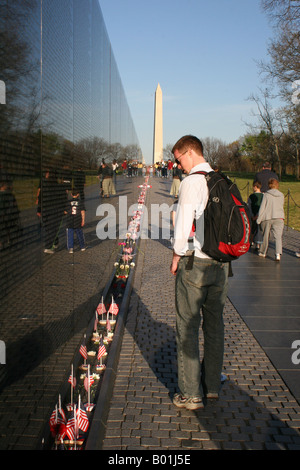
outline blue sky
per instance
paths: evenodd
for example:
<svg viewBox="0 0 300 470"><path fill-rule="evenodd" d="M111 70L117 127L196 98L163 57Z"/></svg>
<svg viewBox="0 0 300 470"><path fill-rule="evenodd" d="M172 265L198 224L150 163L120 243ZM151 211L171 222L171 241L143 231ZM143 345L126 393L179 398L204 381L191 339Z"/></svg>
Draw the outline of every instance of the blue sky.
<svg viewBox="0 0 300 470"><path fill-rule="evenodd" d="M265 88L256 62L267 58L267 47L273 33L267 17L261 10L260 0L99 0L108 33L144 157L147 163L152 162L154 113L154 96L158 82L161 87L163 95L163 145L174 144L183 134L194 134L200 138L213 137L230 143L246 133L248 129L243 122L253 120L250 110L255 110L254 104L246 99L253 93L257 93L259 87Z"/></svg>

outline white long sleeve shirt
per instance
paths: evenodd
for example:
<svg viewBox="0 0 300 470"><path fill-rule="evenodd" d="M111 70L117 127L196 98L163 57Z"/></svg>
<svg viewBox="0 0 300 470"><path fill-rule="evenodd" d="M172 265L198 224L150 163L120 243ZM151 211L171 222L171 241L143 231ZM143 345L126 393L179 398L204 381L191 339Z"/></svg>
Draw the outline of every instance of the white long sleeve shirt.
<svg viewBox="0 0 300 470"><path fill-rule="evenodd" d="M180 256L184 256L188 250L194 249L196 258L211 258L201 251L204 241L204 212L208 199L208 190L206 181L204 175L195 175L184 178L180 185L178 205L176 213L174 232L174 240L173 249L176 254ZM212 169L209 164L206 162L195 166L190 172L190 174L200 171L210 172ZM193 246L189 246L189 239L194 219L196 219L196 231L193 240Z"/></svg>

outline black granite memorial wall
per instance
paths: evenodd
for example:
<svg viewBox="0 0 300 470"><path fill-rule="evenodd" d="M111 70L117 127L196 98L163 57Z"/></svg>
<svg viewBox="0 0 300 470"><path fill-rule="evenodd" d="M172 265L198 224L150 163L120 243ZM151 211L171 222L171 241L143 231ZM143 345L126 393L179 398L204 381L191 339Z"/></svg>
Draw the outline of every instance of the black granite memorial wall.
<svg viewBox="0 0 300 470"><path fill-rule="evenodd" d="M53 246L60 222L65 201L79 171L91 175L98 167L103 156L109 160L117 156L114 151L134 146L140 152L138 140L98 0L20 0L8 1L0 0L0 181L1 185L0 202L0 298L3 298L45 261L44 250Z"/></svg>

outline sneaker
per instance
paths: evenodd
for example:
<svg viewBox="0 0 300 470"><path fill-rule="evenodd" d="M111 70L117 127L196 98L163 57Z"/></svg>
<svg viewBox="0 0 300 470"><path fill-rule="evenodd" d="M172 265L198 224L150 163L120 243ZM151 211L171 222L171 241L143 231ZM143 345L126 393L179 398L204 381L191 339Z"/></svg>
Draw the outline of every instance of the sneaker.
<svg viewBox="0 0 300 470"><path fill-rule="evenodd" d="M296 252L295 254L297 258L298 256L300 259L300 252Z"/></svg>
<svg viewBox="0 0 300 470"><path fill-rule="evenodd" d="M81 251L85 251L87 249L85 248L81 248Z"/></svg>
<svg viewBox="0 0 300 470"><path fill-rule="evenodd" d="M53 254L54 254L55 250L54 252L54 249L44 249L44 253Z"/></svg>
<svg viewBox="0 0 300 470"><path fill-rule="evenodd" d="M73 253L73 249L72 248L68 250L70 252L68 253Z"/></svg>
<svg viewBox="0 0 300 470"><path fill-rule="evenodd" d="M266 255L260 252L259 251L258 256L263 257L264 257L265 259Z"/></svg>
<svg viewBox="0 0 300 470"><path fill-rule="evenodd" d="M280 254L276 254L275 256L275 260L278 261L280 261Z"/></svg>
<svg viewBox="0 0 300 470"><path fill-rule="evenodd" d="M187 398L184 397L180 394L175 394L173 398L173 404L178 407L181 408L185 408L189 410L192 410L203 409L204 407L201 397L197 397Z"/></svg>

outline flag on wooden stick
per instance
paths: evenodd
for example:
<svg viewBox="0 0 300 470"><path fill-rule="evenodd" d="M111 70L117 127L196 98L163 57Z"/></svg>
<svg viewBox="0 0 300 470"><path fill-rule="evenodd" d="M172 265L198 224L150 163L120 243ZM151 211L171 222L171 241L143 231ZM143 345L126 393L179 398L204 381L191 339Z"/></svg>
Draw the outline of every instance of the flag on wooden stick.
<svg viewBox="0 0 300 470"><path fill-rule="evenodd" d="M78 403L77 416L78 424L78 428L84 432L86 432L89 426L89 421L86 412L81 406L81 398L79 393Z"/></svg>
<svg viewBox="0 0 300 470"><path fill-rule="evenodd" d="M104 345L102 336L101 335L100 341L97 357L98 360L103 357L106 353L106 349Z"/></svg>
<svg viewBox="0 0 300 470"><path fill-rule="evenodd" d="M114 301L113 297L112 295L112 300L111 304L109 308L109 313L111 313L111 314L116 316L117 315L119 311L119 307L118 306Z"/></svg>
<svg viewBox="0 0 300 470"><path fill-rule="evenodd" d="M83 365L81 367L82 369L86 369L87 367L86 361L88 356L87 352L86 341L86 335L84 335L84 338L79 350L80 353L84 360Z"/></svg>

